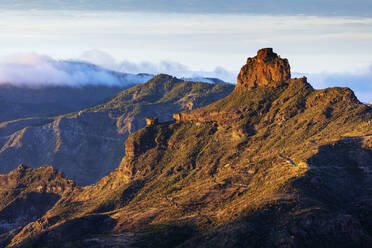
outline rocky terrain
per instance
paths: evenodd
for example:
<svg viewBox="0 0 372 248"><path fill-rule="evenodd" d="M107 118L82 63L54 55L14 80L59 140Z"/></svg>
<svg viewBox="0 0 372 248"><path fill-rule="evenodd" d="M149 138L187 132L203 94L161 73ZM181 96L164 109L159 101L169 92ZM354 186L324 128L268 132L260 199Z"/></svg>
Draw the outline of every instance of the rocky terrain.
<svg viewBox="0 0 372 248"><path fill-rule="evenodd" d="M114 97L99 105L74 113L51 118L45 118L35 117L0 123L0 173L7 173L22 163L26 164L31 167L36 167L43 164L51 164L81 185L93 184L116 168L124 154L124 144L129 134L145 126L145 117L157 116L162 122L172 120L172 114L185 109L192 109L206 105L227 96L233 89L233 85L225 84L212 84L193 82L186 82L167 75L160 75L155 77L147 83L138 85L121 92Z"/></svg>
<svg viewBox="0 0 372 248"><path fill-rule="evenodd" d="M331 88L315 91L305 78L290 79L290 69L287 60L281 58L270 49L263 49L243 67L235 90L225 98L202 108L175 114L176 121L158 122L153 119L148 120L149 125L129 135L126 145L125 154L117 168L110 174L91 186L76 189L64 195L41 217L3 233L1 237L3 247L283 247L372 247L372 108L358 101L349 88Z"/></svg>
<svg viewBox="0 0 372 248"><path fill-rule="evenodd" d="M56 170L51 166L43 166L36 169L32 169L21 164L14 170L6 175L0 175L0 195L1 199L0 206L0 241L3 234L16 229L43 216L60 198L68 196L70 193L79 188L73 181L66 179L62 173Z"/></svg>

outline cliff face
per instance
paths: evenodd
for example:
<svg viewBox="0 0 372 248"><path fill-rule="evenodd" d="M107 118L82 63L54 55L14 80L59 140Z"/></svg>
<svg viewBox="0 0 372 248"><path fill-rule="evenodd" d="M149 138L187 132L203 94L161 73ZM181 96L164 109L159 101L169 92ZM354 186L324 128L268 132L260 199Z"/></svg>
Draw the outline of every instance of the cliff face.
<svg viewBox="0 0 372 248"><path fill-rule="evenodd" d="M274 53L272 48L265 48L258 51L256 56L252 58L248 58L246 65L243 66L238 76L237 81L237 85L236 90L245 90L254 88L259 87L275 87L291 78L290 66L287 59L282 59L275 53Z"/></svg>
<svg viewBox="0 0 372 248"><path fill-rule="evenodd" d="M372 181L372 109L358 101L351 90L346 88L332 88L321 90L314 90L305 78L287 80L271 87L265 85L233 91L229 96L202 108L176 114L177 122L153 123L129 135L126 145L126 153L117 169L93 186L83 188L60 200L42 217L24 227L6 234L7 241L2 244L9 247L45 246L49 247L62 240L65 246L98 247L106 246L139 247L351 247L372 247L372 241L372 201L371 197Z"/></svg>

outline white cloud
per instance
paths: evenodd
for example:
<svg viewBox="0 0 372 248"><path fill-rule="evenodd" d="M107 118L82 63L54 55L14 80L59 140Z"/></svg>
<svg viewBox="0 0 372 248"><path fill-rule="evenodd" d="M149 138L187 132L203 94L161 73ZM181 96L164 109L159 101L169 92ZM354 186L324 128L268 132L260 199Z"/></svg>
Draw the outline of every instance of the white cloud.
<svg viewBox="0 0 372 248"><path fill-rule="evenodd" d="M172 75L181 78L190 78L205 77L218 78L227 82L234 83L236 82L237 71L235 72L226 70L222 67L217 67L213 70L208 71L200 70L192 70L187 66L177 62L171 61L161 61L157 63L148 61L138 62L133 62L126 60L121 61L117 61L109 54L102 51L96 50L91 50L83 53L80 58L81 60L96 64L105 68L121 72L130 73L141 73L158 74L163 73Z"/></svg>
<svg viewBox="0 0 372 248"><path fill-rule="evenodd" d="M17 54L19 55L8 56L0 58L0 84L10 84L22 86L62 85L75 86L81 86L90 84L97 85L124 85L130 83L140 83L149 79L149 77L130 77L130 82L128 75L120 75L91 64L76 61L56 60L47 56L35 54Z"/></svg>
<svg viewBox="0 0 372 248"><path fill-rule="evenodd" d="M215 77L230 82L235 82L235 77L236 73L230 72L220 67L212 71L194 71L182 64L170 61L162 61L158 63L148 62L133 62L126 60L118 62L109 54L98 50L91 50L83 53L80 58L71 60L57 60L51 57L34 53L13 55L0 57L0 84L9 84L21 86L38 86L61 85L72 86L95 85L120 85L142 83L150 79L152 75L135 75L141 73L155 74L166 73L181 78L188 78Z"/></svg>

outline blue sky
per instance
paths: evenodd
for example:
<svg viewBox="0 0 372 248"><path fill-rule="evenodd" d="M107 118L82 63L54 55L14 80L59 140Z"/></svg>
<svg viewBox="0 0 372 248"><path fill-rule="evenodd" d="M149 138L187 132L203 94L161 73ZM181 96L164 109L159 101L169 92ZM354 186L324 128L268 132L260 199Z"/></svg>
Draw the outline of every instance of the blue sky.
<svg viewBox="0 0 372 248"><path fill-rule="evenodd" d="M213 13L224 14L249 14L282 15L300 15L345 16L367 16L371 17L372 2L368 0L355 0L351 1L343 0L286 0L282 1L272 0L251 0L249 1L235 0L173 0L75 0L12 0L0 2L0 8L9 9L39 9L54 10L59 9L72 10L127 11L139 11L169 13L168 12L209 14Z"/></svg>
<svg viewBox="0 0 372 248"><path fill-rule="evenodd" d="M204 73L233 80L248 56L254 56L257 50L263 47L273 47L276 52L290 60L293 71L309 75L309 80L317 88L338 84L351 87L363 101L372 101L372 1L271 1L238 1L206 0L202 1L190 0L186 1L114 0L99 1L95 0L47 0L14 0L0 2L1 23L0 56L3 61L17 54L17 59L22 54L48 55L56 59L81 59L96 63L111 69L153 72L166 72L188 76L194 72Z"/></svg>

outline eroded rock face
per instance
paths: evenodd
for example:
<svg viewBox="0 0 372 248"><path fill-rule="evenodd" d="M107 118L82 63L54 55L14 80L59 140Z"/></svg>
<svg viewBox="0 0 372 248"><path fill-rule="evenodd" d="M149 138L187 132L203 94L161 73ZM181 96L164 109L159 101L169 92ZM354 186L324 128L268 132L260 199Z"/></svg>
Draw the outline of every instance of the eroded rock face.
<svg viewBox="0 0 372 248"><path fill-rule="evenodd" d="M275 53L274 53L272 48L265 48L257 51L257 56L252 58L248 58L247 64L243 66L238 76L236 90L246 89L250 89L262 86L267 87L275 87L285 81L291 79L290 66L287 59L282 59Z"/></svg>

